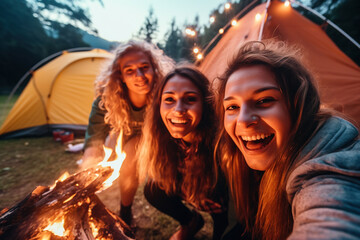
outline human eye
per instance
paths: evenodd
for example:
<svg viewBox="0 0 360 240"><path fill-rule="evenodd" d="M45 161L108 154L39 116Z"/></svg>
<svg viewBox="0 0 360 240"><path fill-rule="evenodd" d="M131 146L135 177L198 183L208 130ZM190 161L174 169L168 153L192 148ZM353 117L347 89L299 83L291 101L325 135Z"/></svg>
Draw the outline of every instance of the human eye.
<svg viewBox="0 0 360 240"><path fill-rule="evenodd" d="M130 75L134 73L134 70L131 68L126 68L125 70L124 68L124 73L128 75Z"/></svg>
<svg viewBox="0 0 360 240"><path fill-rule="evenodd" d="M197 102L198 101L198 97L194 95L195 96L192 95L190 95L185 98L186 103L191 104L193 104Z"/></svg>
<svg viewBox="0 0 360 240"><path fill-rule="evenodd" d="M272 106L273 104L276 100L274 97L266 97L262 98L257 101L256 100L256 105L260 107L264 107L264 108Z"/></svg>
<svg viewBox="0 0 360 240"><path fill-rule="evenodd" d="M232 112L237 110L238 108L239 110L239 106L238 106L234 104L226 104L228 105L224 105L225 111L228 112Z"/></svg>
<svg viewBox="0 0 360 240"><path fill-rule="evenodd" d="M165 104L171 104L175 102L175 99L171 96L164 96L162 100Z"/></svg>
<svg viewBox="0 0 360 240"><path fill-rule="evenodd" d="M151 67L150 66L149 64L145 64L141 66L141 69L143 70L147 70Z"/></svg>

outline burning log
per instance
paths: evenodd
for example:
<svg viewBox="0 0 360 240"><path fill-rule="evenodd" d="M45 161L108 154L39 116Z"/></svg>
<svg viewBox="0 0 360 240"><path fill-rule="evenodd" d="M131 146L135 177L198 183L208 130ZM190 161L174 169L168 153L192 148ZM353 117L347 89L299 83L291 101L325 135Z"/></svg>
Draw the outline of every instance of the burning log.
<svg viewBox="0 0 360 240"><path fill-rule="evenodd" d="M102 187L104 181L112 174L113 170L109 167L102 167L83 171L66 178L64 181L58 181L54 188L39 186L22 201L15 206L8 210L3 212L0 217L0 239L81 239L133 239L134 237L129 227L117 216L105 207L98 197L94 194ZM59 234L50 227L57 223L56 230L63 229Z"/></svg>
<svg viewBox="0 0 360 240"><path fill-rule="evenodd" d="M22 201L10 209L6 209L0 212L0 239L39 240L105 240L112 239L127 240L134 239L133 233L123 220L106 208L95 193L107 187L117 178L121 164L125 157L120 148L117 148L115 157L121 155L122 159L118 157L115 161L107 162L113 152L107 151L105 160L96 168L91 168L69 176L65 176L62 180L58 180L53 187L39 186ZM120 164L115 162L120 159ZM121 146L121 141L117 144Z"/></svg>

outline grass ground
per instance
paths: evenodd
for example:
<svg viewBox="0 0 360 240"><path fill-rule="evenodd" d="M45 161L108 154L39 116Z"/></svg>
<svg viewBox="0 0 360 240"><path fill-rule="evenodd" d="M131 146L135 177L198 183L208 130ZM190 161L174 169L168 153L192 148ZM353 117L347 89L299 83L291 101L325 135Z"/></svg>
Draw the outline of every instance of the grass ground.
<svg viewBox="0 0 360 240"><path fill-rule="evenodd" d="M9 102L7 102L8 96L6 95L0 95L0 126L1 126L7 115L10 112L11 108L17 99L19 97L16 95L11 98Z"/></svg>
<svg viewBox="0 0 360 240"><path fill-rule="evenodd" d="M66 171L72 174L79 170L75 162L81 158L81 153L71 153L65 152L66 146L58 142L54 141L52 137L42 137L40 138L29 138L5 140L0 140L0 211L4 208L8 208L14 205L35 189L38 185L47 186L52 185L59 176ZM133 213L135 222L137 226L136 234L136 239L157 240L168 239L177 228L178 224L171 218L161 213L152 207L145 199L142 192L142 186L140 186L136 194L133 206ZM120 195L116 183L111 188L99 194L100 198L109 209L118 214L119 209ZM212 223L208 214L202 213L205 219L206 223L200 232L195 236L197 240L211 239L211 235ZM2 105L7 98L0 96L0 113L1 115ZM0 120L4 119L0 114Z"/></svg>

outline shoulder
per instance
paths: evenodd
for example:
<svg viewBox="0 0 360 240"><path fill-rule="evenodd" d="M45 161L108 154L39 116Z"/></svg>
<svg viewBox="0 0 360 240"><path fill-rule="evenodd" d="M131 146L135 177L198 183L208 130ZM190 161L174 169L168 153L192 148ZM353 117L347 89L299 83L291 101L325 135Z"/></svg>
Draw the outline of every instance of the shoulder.
<svg viewBox="0 0 360 240"><path fill-rule="evenodd" d="M326 152L322 152L297 166L290 175L287 182L286 189L287 195L292 208L294 223L294 230L289 239L332 239L328 237L333 235L334 239L356 239L356 236L360 236L360 195L360 144L359 140L353 140L351 144L347 144L342 148L332 151Z"/></svg>

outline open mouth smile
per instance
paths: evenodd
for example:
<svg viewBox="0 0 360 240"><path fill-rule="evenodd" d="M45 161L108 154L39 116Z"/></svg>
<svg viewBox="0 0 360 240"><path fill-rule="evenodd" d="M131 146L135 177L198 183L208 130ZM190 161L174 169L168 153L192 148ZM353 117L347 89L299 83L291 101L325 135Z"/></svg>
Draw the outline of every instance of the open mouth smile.
<svg viewBox="0 0 360 240"><path fill-rule="evenodd" d="M139 87L143 87L143 86L147 85L147 81L143 81L135 83L135 86Z"/></svg>
<svg viewBox="0 0 360 240"><path fill-rule="evenodd" d="M173 119L169 119L171 124L172 124L176 126L181 126L185 125L189 123L189 120L187 119L171 118Z"/></svg>
<svg viewBox="0 0 360 240"><path fill-rule="evenodd" d="M246 149L251 150L259 150L266 147L272 140L273 139L275 135L273 134L256 134L258 135L246 136L239 136L239 139L241 139Z"/></svg>

